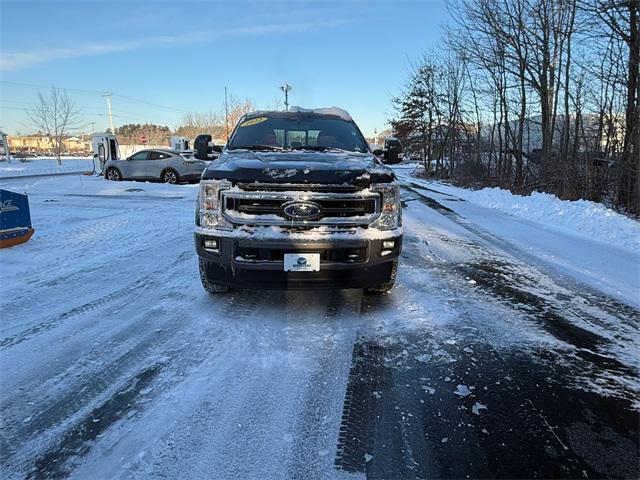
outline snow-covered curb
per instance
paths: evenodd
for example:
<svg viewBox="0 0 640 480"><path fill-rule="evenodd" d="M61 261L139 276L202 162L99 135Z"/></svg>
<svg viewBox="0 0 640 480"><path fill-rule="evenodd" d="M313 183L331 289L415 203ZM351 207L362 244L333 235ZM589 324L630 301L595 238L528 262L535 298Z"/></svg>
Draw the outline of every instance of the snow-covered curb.
<svg viewBox="0 0 640 480"><path fill-rule="evenodd" d="M493 208L518 217L548 226L584 236L634 252L640 251L640 222L634 220L607 208L603 205L595 202L583 200L571 201L562 200L551 194L534 192L529 196L514 195L510 191L497 188L486 188L474 191L438 183L432 186L445 193L453 194L473 203L489 208Z"/></svg>

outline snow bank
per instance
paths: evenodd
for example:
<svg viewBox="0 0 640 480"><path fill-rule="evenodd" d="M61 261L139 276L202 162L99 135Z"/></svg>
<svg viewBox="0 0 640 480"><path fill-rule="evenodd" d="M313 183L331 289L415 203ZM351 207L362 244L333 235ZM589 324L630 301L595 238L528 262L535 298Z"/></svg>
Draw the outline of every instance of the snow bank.
<svg viewBox="0 0 640 480"><path fill-rule="evenodd" d="M510 191L497 188L485 188L481 190L474 191L437 184L438 188L485 207L496 209L524 219L572 232L622 248L633 251L640 251L640 223L592 201L581 200L573 201L562 200L551 194L534 192L529 196L514 195Z"/></svg>
<svg viewBox="0 0 640 480"><path fill-rule="evenodd" d="M13 177L29 175L41 175L61 173L70 173L91 171L93 167L93 162L91 158L79 157L62 158L62 165L58 165L57 161L52 157L41 157L39 158L33 158L23 162L18 159L12 159L11 163L4 161L0 163L0 178L7 177Z"/></svg>

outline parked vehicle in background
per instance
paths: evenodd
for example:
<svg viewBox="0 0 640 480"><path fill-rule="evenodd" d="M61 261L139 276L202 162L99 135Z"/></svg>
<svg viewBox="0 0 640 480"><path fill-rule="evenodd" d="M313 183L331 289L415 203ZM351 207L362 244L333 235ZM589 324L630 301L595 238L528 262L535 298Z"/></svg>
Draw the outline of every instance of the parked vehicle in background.
<svg viewBox="0 0 640 480"><path fill-rule="evenodd" d="M189 155L183 155L179 152L167 149L150 149L137 152L126 159L118 160L107 160L104 169L104 179L115 181L126 180L148 180L174 184L184 182L199 182L203 170L207 167L207 162L196 159Z"/></svg>
<svg viewBox="0 0 640 480"><path fill-rule="evenodd" d="M27 152L19 151L17 152L13 152L12 151L11 156L16 159L25 160L33 158L37 158L39 156L36 154L31 152Z"/></svg>
<svg viewBox="0 0 640 480"><path fill-rule="evenodd" d="M392 171L382 163L398 163L402 147L397 140L386 150L371 151L364 137L347 112L336 108L307 110L294 107L286 112L254 112L241 118L227 146L203 173L197 202L195 240L203 288L210 293L222 292L231 287L245 288L326 289L362 288L373 293L387 293L394 285L402 242L401 209L398 184ZM208 136L200 136L195 142L197 158L208 158Z"/></svg>

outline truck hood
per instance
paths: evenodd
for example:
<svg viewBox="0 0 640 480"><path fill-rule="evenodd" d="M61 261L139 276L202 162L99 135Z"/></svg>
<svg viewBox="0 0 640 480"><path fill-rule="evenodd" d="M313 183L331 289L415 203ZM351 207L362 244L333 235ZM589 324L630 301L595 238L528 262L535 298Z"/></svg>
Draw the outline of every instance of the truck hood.
<svg viewBox="0 0 640 480"><path fill-rule="evenodd" d="M243 150L224 150L219 158L211 162L209 166L203 173L203 179L225 179L235 182L306 183L329 184L347 184L367 186L372 183L387 183L396 179L393 171L381 163L376 157L369 153L296 151L292 152L258 152Z"/></svg>

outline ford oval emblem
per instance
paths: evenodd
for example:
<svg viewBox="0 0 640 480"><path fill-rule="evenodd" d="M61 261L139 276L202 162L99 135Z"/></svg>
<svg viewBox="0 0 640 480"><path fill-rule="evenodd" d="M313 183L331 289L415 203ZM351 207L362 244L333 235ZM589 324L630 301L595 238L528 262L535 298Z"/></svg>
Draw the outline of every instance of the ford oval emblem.
<svg viewBox="0 0 640 480"><path fill-rule="evenodd" d="M290 201L282 205L282 211L286 217L292 220L315 220L320 218L322 214L321 206L313 202L299 201Z"/></svg>

